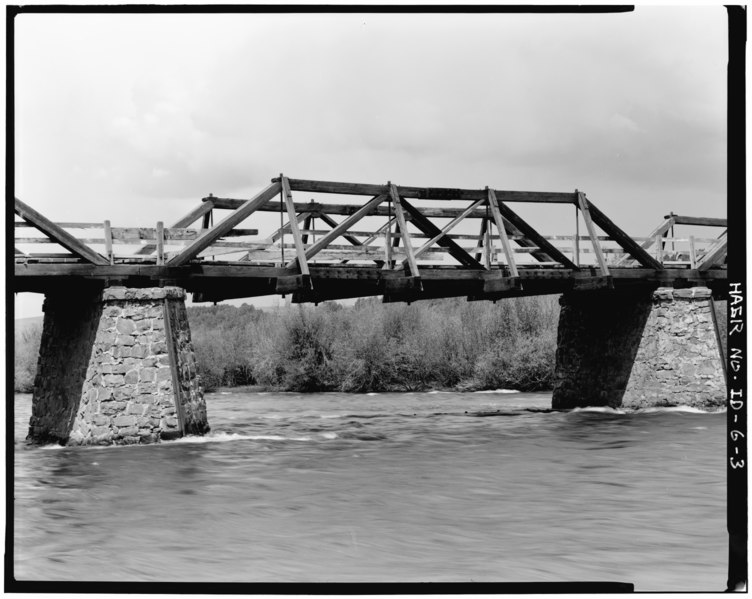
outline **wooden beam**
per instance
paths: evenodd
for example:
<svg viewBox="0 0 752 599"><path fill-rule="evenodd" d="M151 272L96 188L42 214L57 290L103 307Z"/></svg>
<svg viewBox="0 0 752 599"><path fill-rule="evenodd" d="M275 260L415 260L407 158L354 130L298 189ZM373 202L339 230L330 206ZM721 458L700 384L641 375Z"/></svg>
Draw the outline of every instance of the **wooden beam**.
<svg viewBox="0 0 752 599"><path fill-rule="evenodd" d="M305 218L303 226L304 230L304 231L302 239L304 244L308 243L308 231L311 227L312 219L313 218L310 214ZM297 221L297 216L296 219Z"/></svg>
<svg viewBox="0 0 752 599"><path fill-rule="evenodd" d="M690 235L689 237L690 257L690 269L697 269L697 261L694 236Z"/></svg>
<svg viewBox="0 0 752 599"><path fill-rule="evenodd" d="M484 263L487 270L491 270L491 256L492 258L491 249L490 224L490 222L486 229L485 235L483 240L484 258Z"/></svg>
<svg viewBox="0 0 752 599"><path fill-rule="evenodd" d="M289 179L292 190L316 193L325 193L355 195L376 195L388 192L384 185L293 179ZM397 186L397 193L401 198L440 200L474 200L485 199L487 195L485 189L467 189ZM503 201L516 202L571 203L571 194L556 192L539 192L494 190ZM271 180L278 181L278 177Z"/></svg>
<svg viewBox="0 0 752 599"><path fill-rule="evenodd" d="M109 265L109 261L105 258L82 243L69 233L17 198L15 198L14 212L33 226L47 235L55 242L71 252L85 260L94 264Z"/></svg>
<svg viewBox="0 0 752 599"><path fill-rule="evenodd" d="M483 241L485 238L486 230L489 224L488 219L484 218L481 221L479 233L476 238L478 243L482 246ZM476 261L480 261L482 255L482 251L478 250L475 254Z"/></svg>
<svg viewBox="0 0 752 599"><path fill-rule="evenodd" d="M650 233L646 239L639 245L644 251L655 242L656 236L664 235L674 224L673 218L670 218L665 221ZM615 266L621 266L636 259L632 255L627 252L625 256L618 260L615 264Z"/></svg>
<svg viewBox="0 0 752 599"><path fill-rule="evenodd" d="M514 257L509 241L506 230L506 226L499 210L498 200L494 191L490 188L487 190L488 196L489 207L498 231L505 257L512 277L518 277L517 269Z"/></svg>
<svg viewBox="0 0 752 599"><path fill-rule="evenodd" d="M579 207L584 221L590 237L600 270L602 277L609 277L609 270L604 257L591 217L587 200L582 192L575 191Z"/></svg>
<svg viewBox="0 0 752 599"><path fill-rule="evenodd" d="M280 176L282 188L282 194L284 198L296 251L296 258L290 261L286 267L289 269L296 268L296 262L300 269L301 274L305 277L310 277L305 251L296 215L291 191L287 177Z"/></svg>
<svg viewBox="0 0 752 599"><path fill-rule="evenodd" d="M401 205L409 214L414 225L430 238L436 238L439 245L448 249L449 253L462 264L471 268L484 270L483 265L453 240L444 236L440 236L441 230L432 222L413 206L405 200L401 200ZM403 241L410 239L403 234ZM404 226L400 222L400 228L404 231ZM409 257L411 252L407 252Z"/></svg>
<svg viewBox="0 0 752 599"><path fill-rule="evenodd" d="M109 220L104 220L104 236L106 252L106 256L110 264L114 264L113 242L111 224Z"/></svg>
<svg viewBox="0 0 752 599"><path fill-rule="evenodd" d="M278 193L281 187L279 183L273 183L254 197L246 202L233 213L217 224L188 246L177 256L171 259L166 265L172 266L179 266L187 263L199 253L241 222L266 203Z"/></svg>
<svg viewBox="0 0 752 599"><path fill-rule="evenodd" d="M579 268L559 250L544 238L524 220L502 202L500 200L498 203L500 214L525 236L530 241L526 242L519 241L518 243L524 247L526 245L535 245L541 249L537 256L533 254L537 258L542 254L548 257L552 260L558 262L567 268L576 270ZM573 196L570 192L570 204Z"/></svg>
<svg viewBox="0 0 752 599"><path fill-rule="evenodd" d="M407 262L409 266L410 276L418 278L420 275L409 235L402 201L398 193L395 184L388 183L389 192L394 208L395 214L402 238L405 251L407 255ZM413 212L418 212L413 209L410 212L412 217ZM405 202L405 209L409 205ZM420 228L419 224L414 224Z"/></svg>
<svg viewBox="0 0 752 599"><path fill-rule="evenodd" d="M471 212L480 204L484 203L484 200L477 200L472 204L461 214L447 224L437 233L427 241L417 250L413 253L416 259L431 246L439 241Z"/></svg>
<svg viewBox="0 0 752 599"><path fill-rule="evenodd" d="M673 213L665 216L666 219L673 218L676 225L694 225L705 226L728 227L727 219L723 218L697 217L674 215Z"/></svg>
<svg viewBox="0 0 752 599"><path fill-rule="evenodd" d="M158 265L164 264L164 225L162 221L158 221L156 225L156 245L157 255L156 259Z"/></svg>
<svg viewBox="0 0 752 599"><path fill-rule="evenodd" d="M386 199L386 195L380 194L373 198L348 218L335 226L330 232L308 248L305 253L305 257L309 260L352 226L364 217L368 215L382 202Z"/></svg>
<svg viewBox="0 0 752 599"><path fill-rule="evenodd" d="M723 236L714 246L711 246L702 258L697 263L697 271L706 271L719 262L727 255L727 250L728 240L727 236Z"/></svg>
<svg viewBox="0 0 752 599"><path fill-rule="evenodd" d="M328 225L334 229L339 224L335 221L325 213L318 213L319 218L320 218ZM362 242L355 237L351 235L343 235L344 239L345 239L353 245L358 246L362 245Z"/></svg>
<svg viewBox="0 0 752 599"><path fill-rule="evenodd" d="M303 203L295 202L296 211L301 212L305 211L326 213L330 215L341 215L348 216L353 214L362 207L362 204L345 203L341 204L321 203ZM452 219L462 213L462 209L455 208L421 207L421 213L428 218L445 218ZM235 209L243 204L245 200L213 198L218 208L227 209ZM378 206L369 216L390 216L387 206ZM485 209L477 209L465 218L486 218ZM278 212L278 207L268 205L260 208L259 211L268 212Z"/></svg>
<svg viewBox="0 0 752 599"><path fill-rule="evenodd" d="M203 203L174 223L170 228L186 228L198 219L206 215L214 208L214 204L212 200L205 198ZM135 255L147 255L153 253L156 249L156 244L147 244L136 252Z"/></svg>
<svg viewBox="0 0 752 599"><path fill-rule="evenodd" d="M642 265L649 268L662 269L665 267L657 261L650 255L628 235L617 226L591 202L583 195L593 222L603 229L607 234L638 261Z"/></svg>

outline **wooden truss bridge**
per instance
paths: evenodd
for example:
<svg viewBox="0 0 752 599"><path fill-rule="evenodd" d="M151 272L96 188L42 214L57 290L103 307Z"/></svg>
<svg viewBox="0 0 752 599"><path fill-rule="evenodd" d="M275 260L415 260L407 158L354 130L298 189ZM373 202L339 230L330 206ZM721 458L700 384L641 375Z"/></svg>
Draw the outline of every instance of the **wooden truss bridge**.
<svg viewBox="0 0 752 599"><path fill-rule="evenodd" d="M82 285L145 287L176 284L194 293L195 302L290 293L294 302L319 302L334 299L382 295L385 301L411 301L427 298L462 296L477 300L603 288L619 289L639 285L683 287L701 285L726 294L727 220L670 214L646 237L633 237L623 232L580 191L558 193L414 187L391 184L362 184L291 179L282 175L250 200L205 196L200 205L167 227L160 221L153 227L116 227L109 223L53 222L16 198L14 291L46 292L69 288L72 282ZM569 234L545 236L509 207L516 202L574 206ZM676 226L707 227L701 235L675 235ZM294 201L293 192L317 195L316 201ZM250 220L257 221L256 228L240 228ZM335 197L324 204L318 197L329 194Z"/></svg>

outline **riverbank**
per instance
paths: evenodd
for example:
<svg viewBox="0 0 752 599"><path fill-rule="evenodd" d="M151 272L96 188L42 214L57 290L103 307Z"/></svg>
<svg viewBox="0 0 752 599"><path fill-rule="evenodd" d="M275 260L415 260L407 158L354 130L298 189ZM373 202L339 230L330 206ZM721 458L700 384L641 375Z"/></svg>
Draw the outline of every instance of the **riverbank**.
<svg viewBox="0 0 752 599"><path fill-rule="evenodd" d="M318 306L290 305L273 310L260 310L248 305L190 306L188 312L199 371L206 390L249 385L268 390L305 392L328 391L357 392L448 390L468 391L504 388L526 391L549 390L553 383L558 315L558 295L508 299L498 302L468 302L463 298L423 301L410 304L383 304L379 298L361 299L349 307L331 301ZM14 379L16 392L29 392L33 385L42 323L15 331Z"/></svg>

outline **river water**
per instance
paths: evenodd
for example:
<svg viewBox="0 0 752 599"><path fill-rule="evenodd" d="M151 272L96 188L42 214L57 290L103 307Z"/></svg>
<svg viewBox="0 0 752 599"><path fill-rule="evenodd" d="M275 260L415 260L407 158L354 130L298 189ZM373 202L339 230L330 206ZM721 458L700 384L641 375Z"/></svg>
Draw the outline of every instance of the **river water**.
<svg viewBox="0 0 752 599"><path fill-rule="evenodd" d="M725 516L725 414L669 409L632 413L604 410L534 411L550 407L550 394L487 392L476 393L322 394L224 392L206 394L211 433L205 438L190 438L148 446L92 448L32 447L25 443L32 397L18 394L15 399L14 565L17 580L362 582L369 581L632 581L637 591L720 591L726 587L728 541Z"/></svg>

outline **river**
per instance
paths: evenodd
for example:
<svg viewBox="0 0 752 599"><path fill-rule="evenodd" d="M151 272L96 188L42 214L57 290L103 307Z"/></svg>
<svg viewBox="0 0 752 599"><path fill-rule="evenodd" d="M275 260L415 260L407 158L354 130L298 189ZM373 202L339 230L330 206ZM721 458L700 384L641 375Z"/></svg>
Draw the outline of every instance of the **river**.
<svg viewBox="0 0 752 599"><path fill-rule="evenodd" d="M723 591L727 576L725 453L725 414L669 409L629 413L593 409L564 412L535 411L550 407L551 393L468 393L300 394L228 391L206 394L211 433L203 438L189 438L147 446L90 448L36 447L25 444L32 396L15 396L14 566L16 580L131 581L284 582L609 581L632 582L638 591Z"/></svg>

